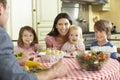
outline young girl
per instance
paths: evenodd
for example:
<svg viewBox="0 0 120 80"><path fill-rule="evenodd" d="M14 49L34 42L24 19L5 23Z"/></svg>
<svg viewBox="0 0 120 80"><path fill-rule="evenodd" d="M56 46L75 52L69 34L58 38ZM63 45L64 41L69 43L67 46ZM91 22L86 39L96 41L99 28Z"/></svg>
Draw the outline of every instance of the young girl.
<svg viewBox="0 0 120 80"><path fill-rule="evenodd" d="M18 61L20 65L24 65L26 60L28 60L28 59L37 61L37 58L35 58L35 53L39 48L40 50L40 45L38 43L38 39L35 32L33 28L29 26L25 26L21 28L19 34L18 42L16 43L19 44L15 47L14 48L14 54L22 52L23 53L24 53L22 57L23 58L18 59Z"/></svg>
<svg viewBox="0 0 120 80"><path fill-rule="evenodd" d="M111 58L116 59L118 58L118 55L116 46L114 46L110 41L109 42L107 38L108 38L111 32L112 25L111 22L110 22L106 20L101 20L97 21L94 25L95 37L96 35L97 41L93 42L91 45L91 50L98 51L103 51L107 53L109 53Z"/></svg>
<svg viewBox="0 0 120 80"><path fill-rule="evenodd" d="M19 34L18 42L16 43L19 45L14 48L14 53L19 52L28 52L32 51L36 52L39 48L40 50L40 46L38 44L38 39L36 34L33 28L29 26L25 26L21 28Z"/></svg>
<svg viewBox="0 0 120 80"><path fill-rule="evenodd" d="M74 52L79 51L77 52L81 52L85 51L85 46L83 42L82 31L81 27L73 25L71 25L69 30L68 35L69 41L68 41L62 46L61 50L65 51L66 52L71 54L69 55L74 55Z"/></svg>

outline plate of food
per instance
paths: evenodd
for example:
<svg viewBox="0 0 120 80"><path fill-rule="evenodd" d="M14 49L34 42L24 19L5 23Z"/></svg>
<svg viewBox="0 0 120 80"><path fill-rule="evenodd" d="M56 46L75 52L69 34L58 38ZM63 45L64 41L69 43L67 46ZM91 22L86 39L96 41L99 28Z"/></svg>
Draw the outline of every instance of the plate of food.
<svg viewBox="0 0 120 80"><path fill-rule="evenodd" d="M35 72L36 73L41 72L48 69L48 67L39 62L30 60L29 60L27 61L26 62L24 67L23 65L23 69L28 72ZM16 53L15 54L16 58L18 59L22 57L24 53L22 52L18 52Z"/></svg>
<svg viewBox="0 0 120 80"><path fill-rule="evenodd" d="M14 56L18 57L22 57L23 53L24 52L18 52L14 54L16 55Z"/></svg>
<svg viewBox="0 0 120 80"><path fill-rule="evenodd" d="M33 72L34 73L35 72L36 73L44 71L48 69L48 67L39 62L33 61L28 61L30 60L26 61L25 66L23 66L23 69L28 72Z"/></svg>
<svg viewBox="0 0 120 80"><path fill-rule="evenodd" d="M63 58L64 54L64 52L60 50L52 49L48 49L46 50L41 50L38 55L42 57L40 58L44 61L48 61L53 64L57 62L58 60L59 62L59 59Z"/></svg>

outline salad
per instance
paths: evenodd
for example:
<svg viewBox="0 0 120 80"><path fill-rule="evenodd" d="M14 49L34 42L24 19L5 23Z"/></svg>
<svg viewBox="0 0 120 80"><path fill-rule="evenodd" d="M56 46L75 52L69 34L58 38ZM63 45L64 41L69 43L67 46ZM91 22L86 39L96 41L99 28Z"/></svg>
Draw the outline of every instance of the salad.
<svg viewBox="0 0 120 80"><path fill-rule="evenodd" d="M100 70L105 62L107 61L109 57L108 54L102 51L97 52L93 51L89 51L89 52L84 54L80 54L76 56L77 61L81 68L82 69L89 71L91 71Z"/></svg>

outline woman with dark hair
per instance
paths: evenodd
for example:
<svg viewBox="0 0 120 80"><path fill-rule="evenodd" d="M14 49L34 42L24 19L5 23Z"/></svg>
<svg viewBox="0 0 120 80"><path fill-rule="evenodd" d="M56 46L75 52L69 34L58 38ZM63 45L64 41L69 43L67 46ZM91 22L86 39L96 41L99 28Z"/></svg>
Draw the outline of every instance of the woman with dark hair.
<svg viewBox="0 0 120 80"><path fill-rule="evenodd" d="M49 32L45 39L46 43L46 47L49 48L55 48L59 50L60 50L63 45L67 40L67 35L70 25L72 25L72 21L70 17L67 13L61 13L57 15L54 21L52 30L50 31L52 32Z"/></svg>

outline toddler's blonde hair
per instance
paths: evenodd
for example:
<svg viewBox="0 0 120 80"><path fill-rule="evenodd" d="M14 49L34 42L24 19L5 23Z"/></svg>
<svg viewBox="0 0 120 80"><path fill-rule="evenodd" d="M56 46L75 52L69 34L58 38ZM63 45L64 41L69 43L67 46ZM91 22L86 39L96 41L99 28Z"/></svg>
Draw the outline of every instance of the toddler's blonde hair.
<svg viewBox="0 0 120 80"><path fill-rule="evenodd" d="M79 32L80 36L80 40L84 41L83 40L82 29L80 26L75 25L71 25L69 30L68 35L73 31L71 30L75 30Z"/></svg>

